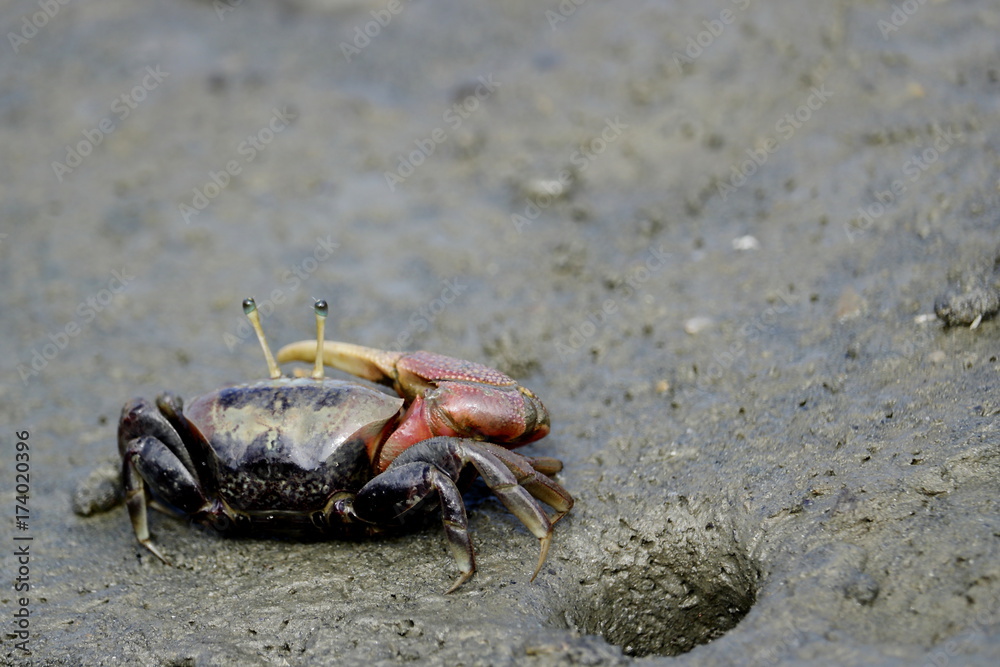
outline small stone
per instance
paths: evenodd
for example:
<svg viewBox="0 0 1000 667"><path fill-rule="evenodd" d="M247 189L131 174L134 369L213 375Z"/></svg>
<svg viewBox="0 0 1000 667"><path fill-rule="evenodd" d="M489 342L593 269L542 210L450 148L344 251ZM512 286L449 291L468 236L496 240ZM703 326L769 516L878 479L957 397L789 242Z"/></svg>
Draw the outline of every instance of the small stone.
<svg viewBox="0 0 1000 667"><path fill-rule="evenodd" d="M928 361L931 363L936 365L942 363L946 360L946 353L942 350L934 350L928 354Z"/></svg>
<svg viewBox="0 0 1000 667"><path fill-rule="evenodd" d="M554 178L534 178L526 181L521 184L520 188L522 195L531 200L553 201L562 199L569 196L575 184L575 178L571 178L566 181Z"/></svg>
<svg viewBox="0 0 1000 667"><path fill-rule="evenodd" d="M862 605L870 605L876 598L880 590L880 586L874 578L867 574L859 571L846 585L844 591L847 598L852 599Z"/></svg>
<svg viewBox="0 0 1000 667"><path fill-rule="evenodd" d="M933 496L944 494L952 491L952 486L947 480L942 477L942 470L931 468L914 475L912 482L912 487L918 492L924 495Z"/></svg>
<svg viewBox="0 0 1000 667"><path fill-rule="evenodd" d="M747 235L733 239L731 243L734 250L739 251L744 251L757 250L761 247L759 242L753 235Z"/></svg>
<svg viewBox="0 0 1000 667"><path fill-rule="evenodd" d="M923 86L919 82L911 81L906 85L906 91L909 96L914 99L919 99L925 97L926 92Z"/></svg>
<svg viewBox="0 0 1000 667"><path fill-rule="evenodd" d="M713 325L712 319L706 316L695 316L685 321L684 326L685 332L691 335L696 335Z"/></svg>
<svg viewBox="0 0 1000 667"><path fill-rule="evenodd" d="M836 306L836 319L840 322L844 322L859 317L863 312L865 305L865 301L851 285L844 288L839 297Z"/></svg>
<svg viewBox="0 0 1000 667"><path fill-rule="evenodd" d="M108 463L92 471L88 476L76 489L72 498L72 509L78 516L88 516L109 510L119 503L122 496L121 465L114 463Z"/></svg>

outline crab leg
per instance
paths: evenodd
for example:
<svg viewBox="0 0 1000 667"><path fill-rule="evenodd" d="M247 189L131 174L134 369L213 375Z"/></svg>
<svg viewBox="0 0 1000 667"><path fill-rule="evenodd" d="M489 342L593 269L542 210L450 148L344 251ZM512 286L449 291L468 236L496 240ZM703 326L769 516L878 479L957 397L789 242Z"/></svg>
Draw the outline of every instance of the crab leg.
<svg viewBox="0 0 1000 667"><path fill-rule="evenodd" d="M550 457L542 457L522 456L528 462L534 470L550 477L563 469L563 465L561 460Z"/></svg>
<svg viewBox="0 0 1000 667"><path fill-rule="evenodd" d="M179 396L166 392L156 398L156 406L162 416L185 444L187 459L193 462L192 474L197 481L205 496L213 496L217 494L219 474L217 457L204 440L192 431L193 427L184 414L183 409L183 401Z"/></svg>
<svg viewBox="0 0 1000 667"><path fill-rule="evenodd" d="M518 484L526 490L535 498L545 503L557 511L557 516L550 522L554 524L571 510L574 503L573 499L565 489L536 468L537 464L548 470L557 464L556 473L563 466L559 460L550 458L530 459L488 442L477 442L476 446L484 449L501 461L516 478Z"/></svg>
<svg viewBox="0 0 1000 667"><path fill-rule="evenodd" d="M365 485L354 499L352 512L356 518L375 524L384 524L394 520L404 521L405 514L436 493L441 508L443 525L450 550L461 572L459 577L446 593L451 593L472 576L476 569L474 551L468 531L468 523L463 500L453 478L430 462L413 462L396 467L378 476Z"/></svg>
<svg viewBox="0 0 1000 667"><path fill-rule="evenodd" d="M180 436L155 405L143 398L136 398L127 402L123 408L119 422L118 438L119 452L123 458L130 441L142 435L153 436L169 448L191 474L197 476L198 472L192 459Z"/></svg>
<svg viewBox="0 0 1000 667"><path fill-rule="evenodd" d="M464 504L456 484L463 469L471 464L497 497L525 526L539 541L540 555L531 580L535 578L545 561L551 540L552 522L533 496L536 492L544 502L553 501L553 506L560 512L567 511L572 502L564 490L549 479L548 486L534 478L536 474L527 461L516 461L518 456L504 450L504 460L495 454L496 450L503 448L461 438L437 437L415 445L396 458L390 467L363 487L354 500L353 513L365 522L378 523L400 518L437 492L443 513L442 517L450 547L462 574L448 592L454 591L475 572L474 551L468 533ZM519 475L529 484L527 488L519 485Z"/></svg>
<svg viewBox="0 0 1000 667"><path fill-rule="evenodd" d="M134 532L138 541L168 566L170 561L152 544L148 528L147 492L145 486L146 480L157 490L163 500L182 514L192 514L207 503L193 476L176 454L162 442L153 436L144 436L128 441L123 456L123 478L126 502Z"/></svg>
<svg viewBox="0 0 1000 667"><path fill-rule="evenodd" d="M155 546L151 541L148 526L148 514L146 494L143 481L135 467L134 463L126 457L123 467L123 477L125 489L125 499L130 519L137 541L155 555L165 564L170 564L166 558Z"/></svg>

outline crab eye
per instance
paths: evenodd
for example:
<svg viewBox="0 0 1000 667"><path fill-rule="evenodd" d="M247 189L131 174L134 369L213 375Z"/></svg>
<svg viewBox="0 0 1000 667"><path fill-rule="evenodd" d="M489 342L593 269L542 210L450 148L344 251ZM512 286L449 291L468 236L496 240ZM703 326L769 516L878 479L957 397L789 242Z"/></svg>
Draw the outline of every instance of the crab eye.
<svg viewBox="0 0 1000 667"><path fill-rule="evenodd" d="M255 300L251 297L244 299L242 306L245 314L248 315L256 310L256 305Z"/></svg>
<svg viewBox="0 0 1000 667"><path fill-rule="evenodd" d="M328 314L328 305L326 301L322 299L316 301L314 308L315 312L317 316L325 318Z"/></svg>

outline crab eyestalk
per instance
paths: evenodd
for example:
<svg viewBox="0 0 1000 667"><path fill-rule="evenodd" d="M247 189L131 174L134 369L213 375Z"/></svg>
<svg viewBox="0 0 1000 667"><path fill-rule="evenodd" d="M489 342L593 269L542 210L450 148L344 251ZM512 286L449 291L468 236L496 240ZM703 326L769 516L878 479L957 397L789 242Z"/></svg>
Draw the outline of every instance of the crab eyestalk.
<svg viewBox="0 0 1000 667"><path fill-rule="evenodd" d="M254 300L251 296L243 301L243 308L255 331L265 356L269 370L271 379L276 379L281 377L281 372L271 352L261 325L258 311Z"/></svg>
<svg viewBox="0 0 1000 667"><path fill-rule="evenodd" d="M324 375L323 353L325 321L328 313L328 305L326 301L321 299L315 302L314 308L316 317L317 342L314 369L312 373L312 378L318 380L323 379Z"/></svg>

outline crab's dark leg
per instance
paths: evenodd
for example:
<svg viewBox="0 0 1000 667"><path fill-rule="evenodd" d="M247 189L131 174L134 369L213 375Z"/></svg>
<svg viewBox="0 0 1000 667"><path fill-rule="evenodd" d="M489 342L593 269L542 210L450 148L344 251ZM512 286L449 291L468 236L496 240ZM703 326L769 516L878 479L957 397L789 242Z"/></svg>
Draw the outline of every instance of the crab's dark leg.
<svg viewBox="0 0 1000 667"><path fill-rule="evenodd" d="M178 456L160 440L152 436L141 436L126 443L123 455L123 478L126 504L137 540L164 563L170 564L160 551L151 543L147 520L147 501L150 490L154 492L156 497L176 513L190 515L205 507L207 502L197 481Z"/></svg>
<svg viewBox="0 0 1000 667"><path fill-rule="evenodd" d="M534 457L521 455L529 463L534 470L550 477L563 469L563 464L561 460L551 457Z"/></svg>
<svg viewBox="0 0 1000 667"><path fill-rule="evenodd" d="M406 450L381 474L373 479L360 490L353 502L353 513L358 519L375 524L398 520L436 492L448 541L462 575L447 592L452 592L471 577L475 570L474 551L468 533L464 503L456 483L463 469L472 465L499 500L540 540L540 556L532 580L545 561L551 539L552 522L533 496L551 505L561 514L566 512L573 503L568 494L550 479L545 483L527 460L502 448L477 441L451 437L437 437L419 443ZM502 450L504 455L498 455L496 450Z"/></svg>
<svg viewBox="0 0 1000 667"><path fill-rule="evenodd" d="M155 437L170 449L193 476L199 474L188 450L177 431L154 404L143 398L135 398L126 403L122 410L118 427L118 442L120 455L124 457L126 448L133 439L146 435Z"/></svg>
<svg viewBox="0 0 1000 667"><path fill-rule="evenodd" d="M377 476L362 488L354 500L352 513L356 518L376 525L405 520L405 515L436 493L442 512L442 519L449 546L462 574L455 583L446 593L452 592L471 577L476 568L474 552L468 532L467 518L461 493L452 477L430 462L414 462L396 467Z"/></svg>
<svg viewBox="0 0 1000 667"><path fill-rule="evenodd" d="M546 457L531 458L522 456L503 447L487 442L475 442L476 446L485 449L498 459L515 475L518 484L526 490L535 498L545 503L557 511L557 516L550 522L554 524L572 509L574 501L567 491L548 476L562 470L562 463L557 459Z"/></svg>
<svg viewBox="0 0 1000 667"><path fill-rule="evenodd" d="M183 402L180 397L170 393L165 393L157 397L156 404L166 425L172 428L183 443L182 448L187 456L178 455L196 480L206 496L213 497L217 496L219 474L217 457L203 437L198 433L183 414Z"/></svg>

